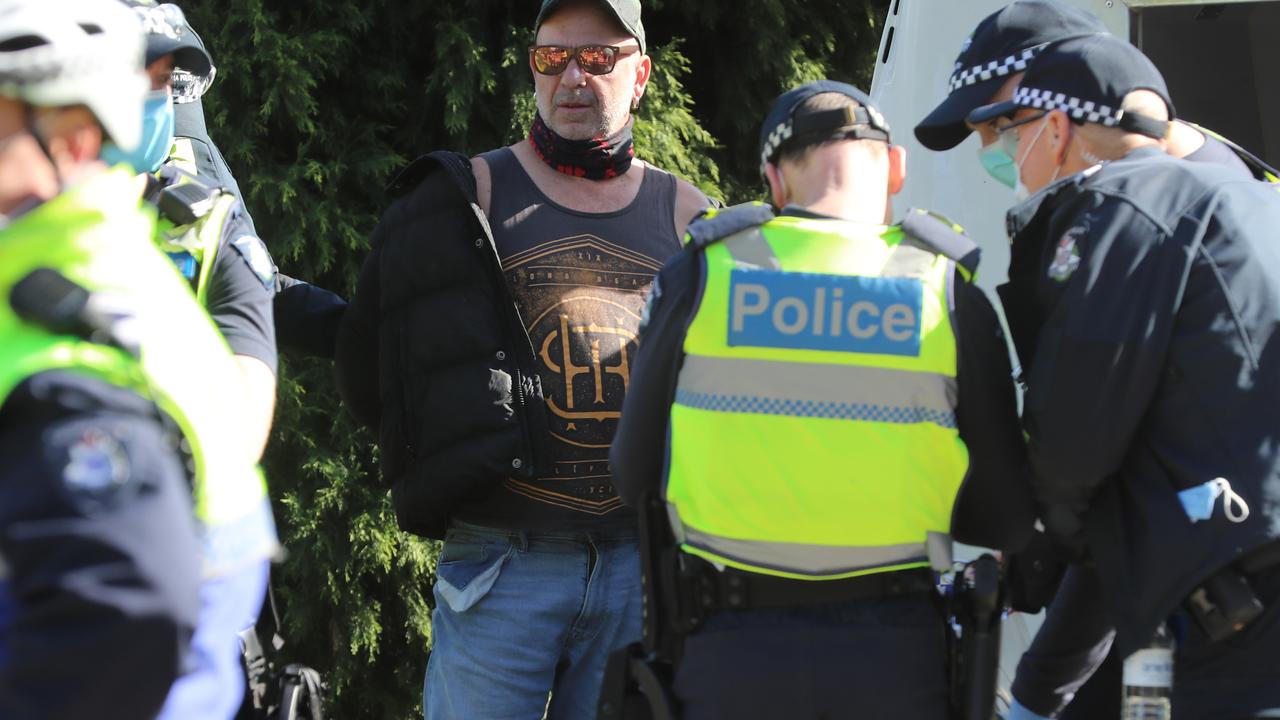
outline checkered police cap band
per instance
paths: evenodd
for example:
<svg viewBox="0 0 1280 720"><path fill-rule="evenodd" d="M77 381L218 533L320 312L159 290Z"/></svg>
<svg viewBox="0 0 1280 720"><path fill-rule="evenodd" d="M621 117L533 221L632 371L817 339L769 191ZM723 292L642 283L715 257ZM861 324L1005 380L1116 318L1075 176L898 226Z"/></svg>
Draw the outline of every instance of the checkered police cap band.
<svg viewBox="0 0 1280 720"><path fill-rule="evenodd" d="M949 93L961 88L1016 73L1025 71L1031 62L1049 43L1044 43L1026 49L1016 54L977 65L964 69L957 69L952 75L949 82Z"/></svg>
<svg viewBox="0 0 1280 720"><path fill-rule="evenodd" d="M779 124L766 138L761 150L760 173L764 177L765 167L787 142L797 135L802 137L824 133L833 138L841 136L850 139L870 139L890 142L889 126L883 115L873 106L858 106L821 111L791 118Z"/></svg>
<svg viewBox="0 0 1280 720"><path fill-rule="evenodd" d="M1026 87L1018 87L1012 100L1014 104L1022 107L1049 110L1060 110L1077 120L1104 125L1110 127L1118 125L1123 114L1121 110L1067 95L1063 93Z"/></svg>

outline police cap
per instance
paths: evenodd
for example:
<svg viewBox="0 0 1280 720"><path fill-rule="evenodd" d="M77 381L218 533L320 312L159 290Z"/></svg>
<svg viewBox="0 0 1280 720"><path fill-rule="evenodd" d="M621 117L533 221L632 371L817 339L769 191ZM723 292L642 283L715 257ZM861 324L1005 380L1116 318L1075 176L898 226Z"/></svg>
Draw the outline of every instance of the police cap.
<svg viewBox="0 0 1280 720"><path fill-rule="evenodd" d="M1157 138L1166 137L1168 122L1137 113L1123 111L1121 107L1126 96L1136 90L1147 90L1155 93L1165 102L1170 120L1176 115L1163 77L1150 60L1131 44L1109 35L1097 35L1068 40L1053 44L1031 63L1011 100L978 108L969 115L969 121L978 124L999 117L1009 117L1022 108L1063 111L1076 123L1095 123Z"/></svg>
<svg viewBox="0 0 1280 720"><path fill-rule="evenodd" d="M927 148L937 151L949 150L964 140L971 131L965 124L966 116L977 107L986 104L1010 75L1025 71L1029 63L1049 43L1080 36L1108 32L1100 19L1087 11L1069 6L1056 0L1017 0L983 19L962 47L948 82L948 96L915 127L916 138Z"/></svg>
<svg viewBox="0 0 1280 720"><path fill-rule="evenodd" d="M791 89L776 99L761 129L760 142L760 172L763 177L765 165L773 161L783 149L813 145L835 139L868 139L890 142L890 129L883 116L866 93L849 84L830 80L819 80ZM836 93L847 96L861 106L826 110L807 110L801 107L809 98L826 93Z"/></svg>
<svg viewBox="0 0 1280 720"><path fill-rule="evenodd" d="M141 19L146 37L146 64L150 64L164 55L173 53L175 65L198 75L208 75L212 68L212 61L202 42L190 27L182 10L176 5L169 3L157 3L153 0L124 0L126 5L131 6Z"/></svg>

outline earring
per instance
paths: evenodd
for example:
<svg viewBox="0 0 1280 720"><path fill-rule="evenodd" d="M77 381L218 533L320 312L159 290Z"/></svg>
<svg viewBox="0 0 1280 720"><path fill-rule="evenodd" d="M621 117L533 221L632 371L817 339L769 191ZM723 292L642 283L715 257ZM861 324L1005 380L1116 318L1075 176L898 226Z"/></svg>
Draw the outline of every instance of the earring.
<svg viewBox="0 0 1280 720"><path fill-rule="evenodd" d="M633 98L631 102L631 106L630 107L631 111L637 111L639 104L639 98Z"/></svg>

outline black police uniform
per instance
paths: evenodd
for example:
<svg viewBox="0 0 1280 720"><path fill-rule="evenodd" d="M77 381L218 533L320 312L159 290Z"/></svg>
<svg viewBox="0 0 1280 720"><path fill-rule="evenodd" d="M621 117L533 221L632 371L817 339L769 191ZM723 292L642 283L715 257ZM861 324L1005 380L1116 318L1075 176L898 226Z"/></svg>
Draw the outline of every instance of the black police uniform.
<svg viewBox="0 0 1280 720"><path fill-rule="evenodd" d="M71 372L51 370L28 379L13 390L0 409L0 619L0 718L103 718L144 720L155 716L181 669L181 660L198 619L199 551L186 472L152 404L135 394Z"/></svg>
<svg viewBox="0 0 1280 720"><path fill-rule="evenodd" d="M1029 435L1039 498L1050 507L1050 529L1069 541L1088 545L1106 591L1121 658L1140 647L1170 612L1185 616L1176 669L1175 704L1180 718L1220 717L1280 705L1280 663L1274 662L1280 638L1280 567L1259 567L1247 573L1266 612L1230 642L1211 642L1185 611L1185 599L1207 579L1252 550L1274 546L1280 531L1280 411L1276 401L1280 339L1280 254L1271 233L1280 222L1280 200L1267 185L1235 177L1229 170L1171 159L1156 148L1143 148L1096 171L1072 177L1009 215L1013 247L1009 283L1000 289L1015 344L1028 372L1024 424ZM1220 512L1195 524L1188 518L1176 492L1225 476L1252 511L1246 521L1232 522Z"/></svg>
<svg viewBox="0 0 1280 720"><path fill-rule="evenodd" d="M248 220L242 204L238 202L223 225L205 299L205 309L234 354L252 357L261 361L275 374L278 364L276 349L274 318L271 310L276 284L274 263ZM163 190L182 181L192 181L192 176L167 163L162 167L146 193L148 199L156 203ZM198 176L193 181L212 194L217 187L212 179ZM174 223L182 224L186 219L176 216L165 216ZM167 204L159 203L164 217ZM192 276L191 281L194 290L196 278Z"/></svg>
<svg viewBox="0 0 1280 720"><path fill-rule="evenodd" d="M1066 705L1058 716L1060 720L1102 720L1119 717L1122 688L1121 658L1111 651L1115 631L1107 619L1100 581L1095 568L1081 564L1069 567L1046 612L1044 623L1019 661L1012 689L1013 694L1023 705L1045 716ZM1256 176L1229 145L1206 135L1206 144L1183 160L1216 165L1230 172L1236 180L1249 180ZM1024 580L1035 571L1028 570L1018 578Z"/></svg>

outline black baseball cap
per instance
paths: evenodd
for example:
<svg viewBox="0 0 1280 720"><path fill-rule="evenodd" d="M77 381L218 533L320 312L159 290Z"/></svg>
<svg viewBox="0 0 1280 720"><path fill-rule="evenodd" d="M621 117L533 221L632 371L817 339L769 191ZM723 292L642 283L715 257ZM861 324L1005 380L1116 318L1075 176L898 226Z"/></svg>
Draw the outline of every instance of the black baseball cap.
<svg viewBox="0 0 1280 720"><path fill-rule="evenodd" d="M967 118L975 124L1011 114L1022 108L1064 111L1077 123L1091 122L1157 138L1166 137L1168 122L1140 114L1120 110L1124 99L1132 91L1148 90L1157 94L1165 103L1170 121L1176 115L1163 77L1151 61L1131 44L1109 35L1097 35L1062 41L1051 45L1031 63L1010 101L978 107Z"/></svg>
<svg viewBox="0 0 1280 720"><path fill-rule="evenodd" d="M608 10L617 20L627 32L637 40L642 54L646 52L645 34L641 18L641 6L639 0L599 0L599 5ZM535 23L535 34L545 20L561 7L572 0L544 0Z"/></svg>
<svg viewBox="0 0 1280 720"><path fill-rule="evenodd" d="M866 93L847 83L829 80L819 80L796 87L784 93L776 99L761 129L760 140L760 172L763 177L765 165L773 160L786 146L815 144L838 138L879 140L890 143L890 129L883 116ZM839 93L856 101L861 107L797 112L804 102L817 95L826 93Z"/></svg>
<svg viewBox="0 0 1280 720"><path fill-rule="evenodd" d="M962 47L948 82L949 95L915 127L915 136L927 148L937 151L948 150L960 144L971 132L964 120L974 108L986 104L1008 76L1026 70L1030 61L1050 43L1070 38L1108 32L1101 20L1090 12L1069 6L1056 0L1017 0L982 20Z"/></svg>
<svg viewBox="0 0 1280 720"><path fill-rule="evenodd" d="M189 25L181 8L171 3L158 3L153 0L124 0L125 4L131 7L141 20L146 40L145 63L149 65L164 55L173 54L175 65L197 76L203 77L210 76L213 70L212 60L199 37Z"/></svg>

